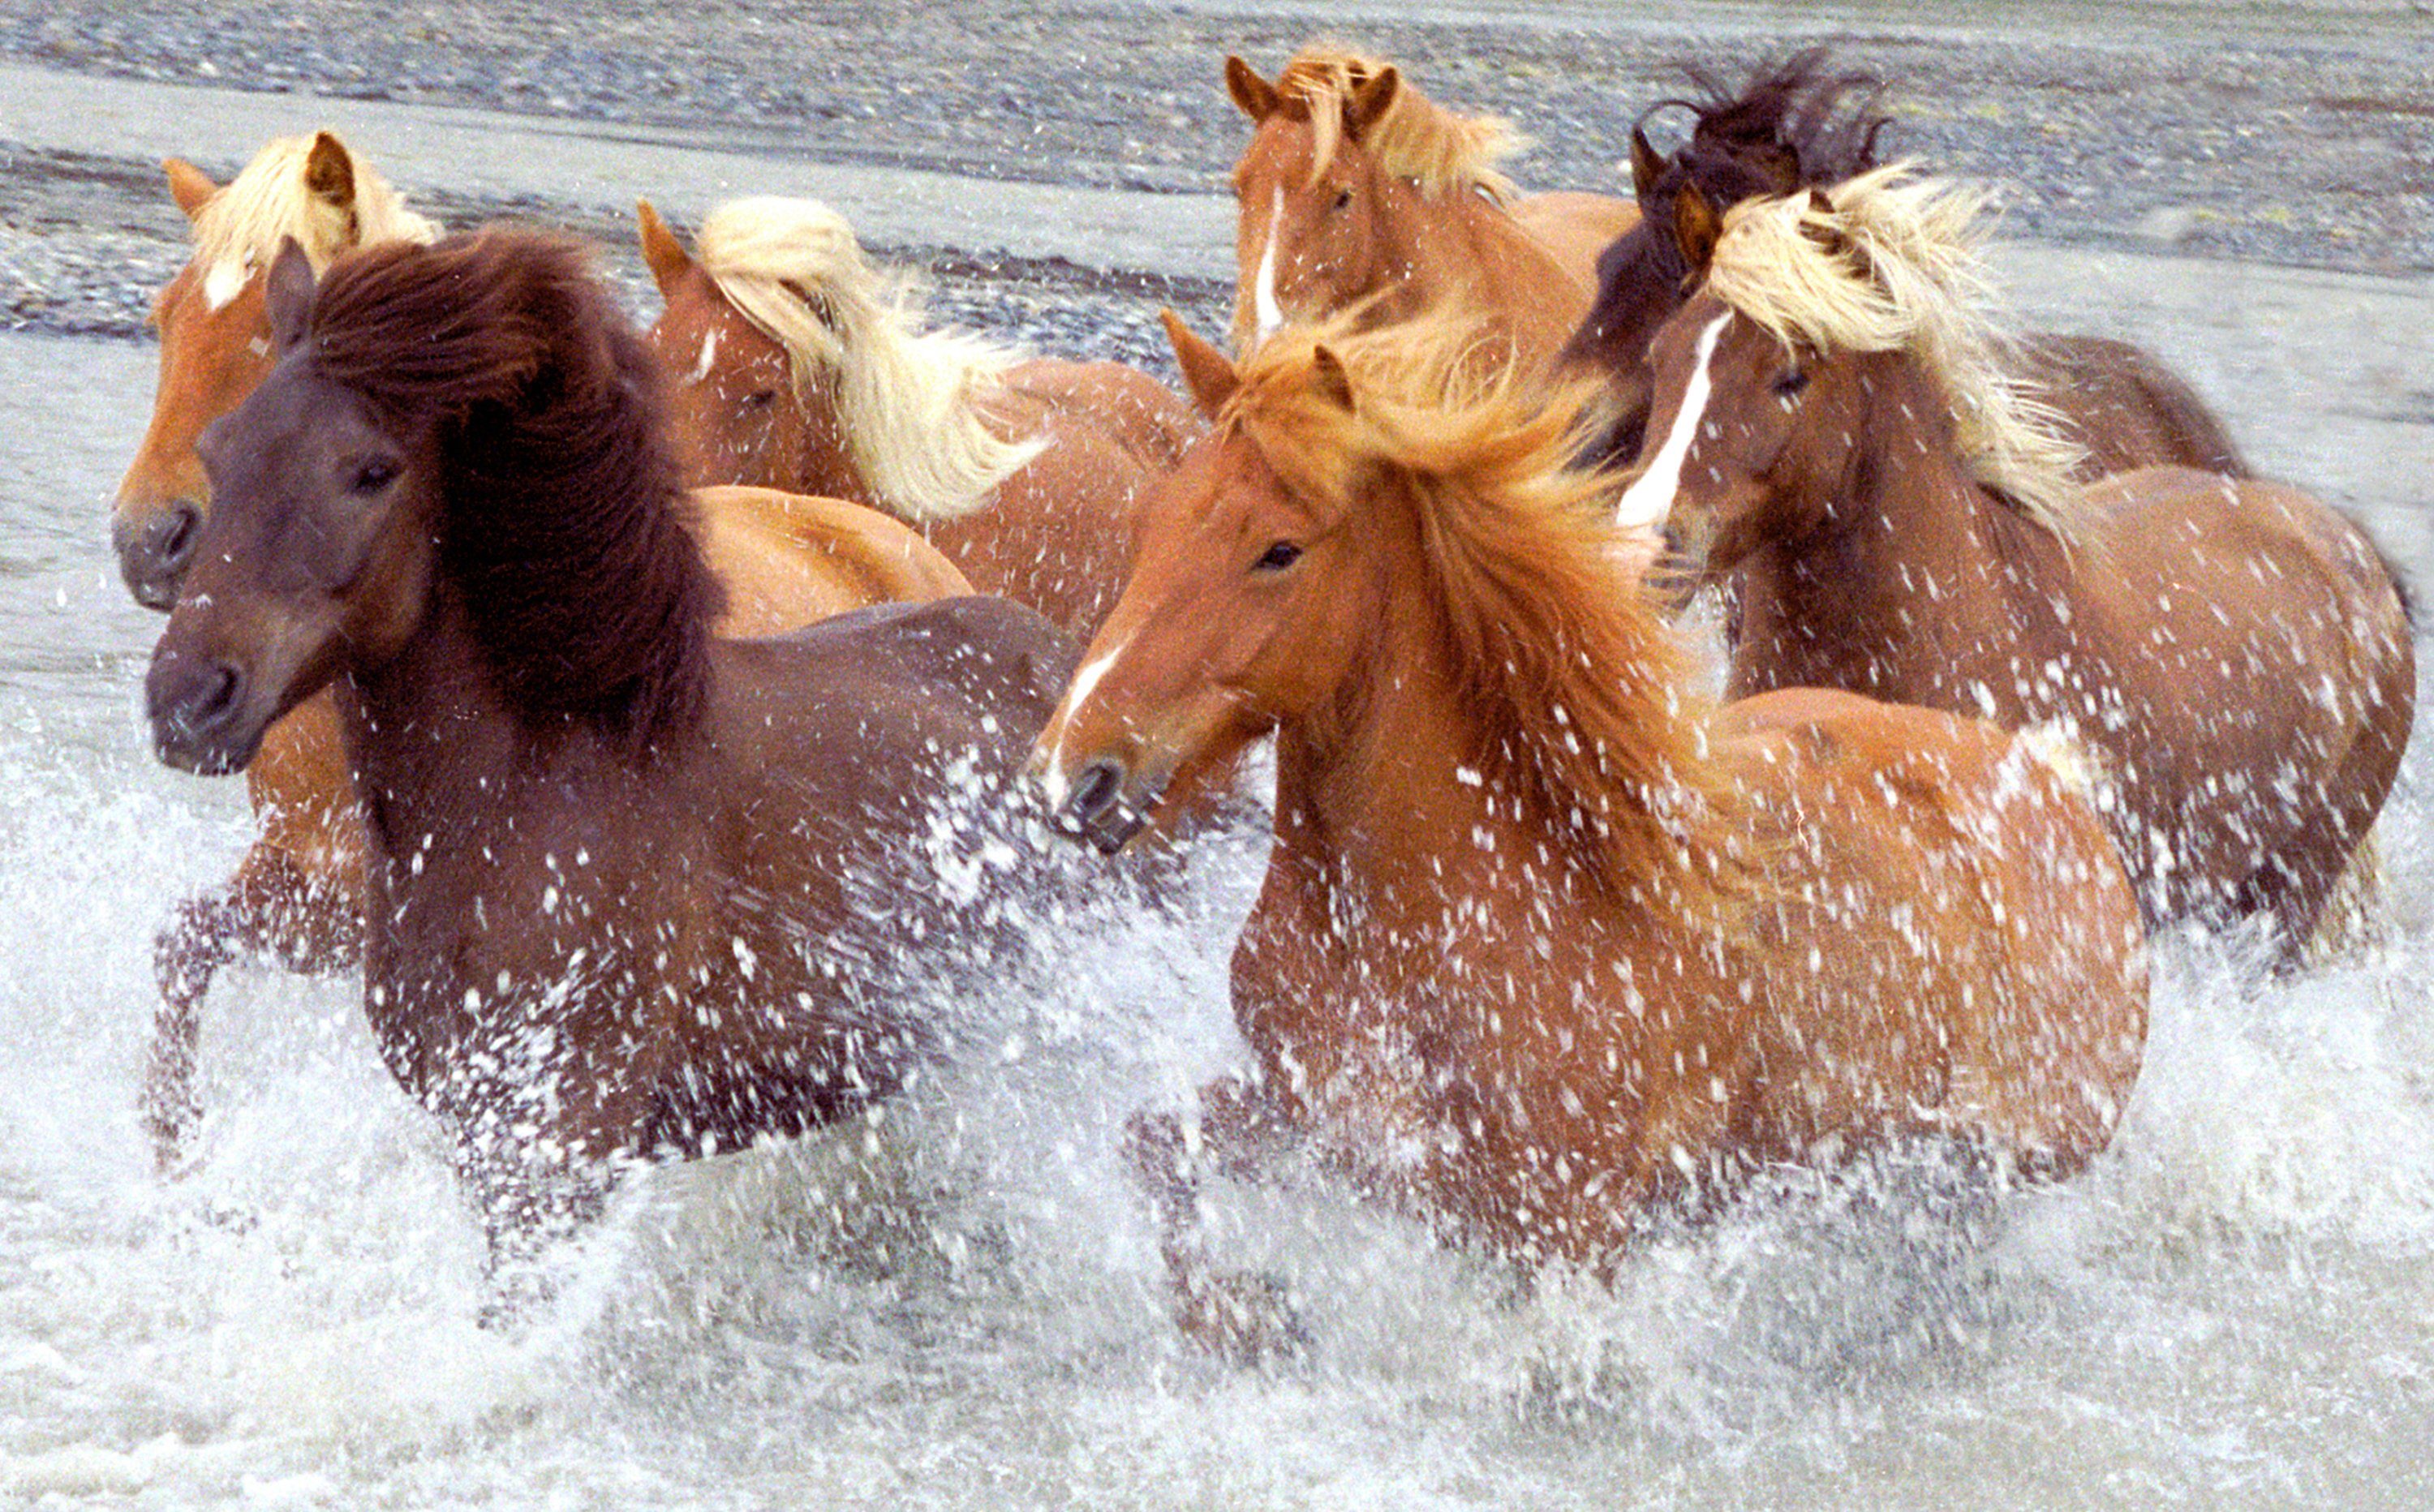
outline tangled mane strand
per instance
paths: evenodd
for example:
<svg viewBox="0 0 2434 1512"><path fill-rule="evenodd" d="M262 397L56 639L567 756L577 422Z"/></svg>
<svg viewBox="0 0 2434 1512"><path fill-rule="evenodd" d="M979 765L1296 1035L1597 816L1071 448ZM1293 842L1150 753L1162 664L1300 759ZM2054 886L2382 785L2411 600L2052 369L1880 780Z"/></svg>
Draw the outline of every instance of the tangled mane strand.
<svg viewBox="0 0 2434 1512"><path fill-rule="evenodd" d="M347 149L354 184L351 209L339 208L313 194L306 184L306 165L317 137L304 135L274 139L231 180L214 194L194 217L191 229L193 261L205 269L206 286L237 284L271 262L285 238L296 238L316 272L323 272L339 254L351 248L397 242L428 245L441 233L435 222L406 210L400 196L361 157Z"/></svg>
<svg viewBox="0 0 2434 1512"><path fill-rule="evenodd" d="M1723 170L1756 153L1777 148L1791 153L1798 185L1830 185L1876 168L1876 139L1893 118L1879 108L1887 88L1879 77L1863 70L1833 70L1828 67L1829 48L1818 46L1802 50L1779 63L1758 62L1737 87L1705 65L1685 64L1681 70L1697 93L1695 97L1664 99L1641 113L1640 122L1665 109L1688 109L1695 116L1689 142L1672 161L1722 202L1730 203L1751 195Z"/></svg>
<svg viewBox="0 0 2434 1512"><path fill-rule="evenodd" d="M448 237L428 247L390 244L341 260L316 294L306 336L317 370L360 396L392 424L437 423L443 464L439 523L441 573L459 587L473 633L507 701L531 723L573 718L637 755L697 723L708 697L708 638L724 599L689 530L693 506L665 434L657 374L646 348L573 242L539 232L496 229Z"/></svg>
<svg viewBox="0 0 2434 1512"><path fill-rule="evenodd" d="M1423 195L1434 197L1458 192L1482 191L1500 204L1509 204L1518 192L1499 165L1526 148L1530 142L1501 116L1461 116L1429 100L1404 74L1385 112L1366 128L1360 140L1386 174L1414 179ZM1331 163L1344 140L1346 109L1355 92L1389 66L1381 60L1362 57L1325 42L1305 46L1285 66L1276 85L1284 109L1296 119L1307 119L1312 129L1311 181Z"/></svg>
<svg viewBox="0 0 2434 1512"><path fill-rule="evenodd" d="M1915 176L1908 163L1896 162L1826 191L1748 202L1728 213L1706 277L1707 290L1787 343L1824 350L1902 351L1917 359L1945 392L1961 453L1971 475L2037 524L2066 540L2075 539L2083 489L2073 478L2085 454L2061 412L2032 398L2021 374L2015 336L1996 321L2000 300L1980 254L1990 195L1949 180Z"/></svg>
<svg viewBox="0 0 2434 1512"><path fill-rule="evenodd" d="M1001 387L1021 353L955 330L924 330L914 280L884 275L868 263L844 217L817 201L757 195L722 204L711 212L696 234L695 258L730 304L788 352L798 399L830 385L852 464L884 508L913 521L959 518L984 506L997 487L1045 450L1045 438L1008 440L992 430L977 406Z"/></svg>
<svg viewBox="0 0 2434 1512"><path fill-rule="evenodd" d="M1647 592L1620 574L1634 541L1613 522L1610 479L1570 467L1580 443L1574 420L1588 386L1550 398L1530 390L1508 365L1487 359L1475 320L1444 314L1361 333L1341 317L1323 328L1290 328L1247 358L1221 424L1238 426L1296 494L1343 510L1390 508L1380 493L1401 494L1414 512L1447 658L1472 726L1465 760L1534 828L1569 850L1597 889L1709 919L1746 885L1726 836L1739 833L1743 802L1706 754L1706 704L1690 690L1690 658ZM1311 384L1320 346L1341 360L1358 398L1349 411Z"/></svg>

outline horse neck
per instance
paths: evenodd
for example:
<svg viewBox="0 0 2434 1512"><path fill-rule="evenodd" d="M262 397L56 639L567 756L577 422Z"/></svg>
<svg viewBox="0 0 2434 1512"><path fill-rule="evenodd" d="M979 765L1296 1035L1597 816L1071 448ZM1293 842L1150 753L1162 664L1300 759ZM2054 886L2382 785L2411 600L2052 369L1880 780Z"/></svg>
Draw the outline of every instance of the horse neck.
<svg viewBox="0 0 2434 1512"><path fill-rule="evenodd" d="M845 442L847 419L839 408L836 392L843 380L832 372L822 376L818 382L797 388L797 423L802 433L796 456L769 481L769 485L793 492L839 499L871 508L884 508Z"/></svg>
<svg viewBox="0 0 2434 1512"><path fill-rule="evenodd" d="M1494 331L1512 341L1517 361L1539 368L1547 365L1569 336L1579 315L1573 300L1555 297L1573 292L1571 278L1554 258L1501 204L1472 189L1460 189L1431 200L1407 191L1400 198L1406 212L1385 218L1387 266L1406 270L1402 281L1412 292L1408 299L1387 301L1380 314L1404 317L1464 297L1475 301Z"/></svg>
<svg viewBox="0 0 2434 1512"><path fill-rule="evenodd" d="M1979 678L1966 649L1985 637L1955 629L1997 624L2000 657L2008 666L2051 620L2037 585L2013 569L2017 557L2054 550L1969 474L1952 439L1945 399L1912 359L1896 355L1868 359L1863 415L1842 469L1779 484L1778 513L1801 524L1757 546L1740 567L1741 620L1731 687L1735 696L1786 687L1832 685L1897 700L1921 701L1936 689Z"/></svg>

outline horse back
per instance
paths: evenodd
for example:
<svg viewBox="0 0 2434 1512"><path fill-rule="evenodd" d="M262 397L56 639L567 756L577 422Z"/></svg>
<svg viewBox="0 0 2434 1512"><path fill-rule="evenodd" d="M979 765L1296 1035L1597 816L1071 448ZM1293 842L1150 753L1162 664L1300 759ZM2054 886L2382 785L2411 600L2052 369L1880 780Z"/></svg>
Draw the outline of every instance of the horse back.
<svg viewBox="0 0 2434 1512"><path fill-rule="evenodd" d="M1773 946L1768 1028L1761 1041L1774 1125L1794 1150L1841 1128L1866 1127L1873 1099L1881 1118L1982 1140L2037 1172L2067 1172L2104 1147L2134 1079L2145 1035L2147 980L2142 921L2131 883L2095 807L2070 776L2075 758L1980 722L1838 691L1800 688L1761 695L1728 706L1717 717L1722 751L1754 800L1763 938Z"/></svg>
<svg viewBox="0 0 2434 1512"><path fill-rule="evenodd" d="M2149 466L2181 466L2216 473L2248 477L2250 468L2220 419L2185 380L2138 347L2109 338L2046 333L2022 343L2026 370L2043 398L2073 422L2088 453L2082 476L2092 479Z"/></svg>
<svg viewBox="0 0 2434 1512"><path fill-rule="evenodd" d="M695 490L696 535L707 560L727 590L727 608L719 632L732 637L779 634L836 613L893 602L919 602L969 594L972 589L961 572L917 532L887 515L844 501L755 487L719 485Z"/></svg>
<svg viewBox="0 0 2434 1512"><path fill-rule="evenodd" d="M1512 213L1517 222L1546 247L1567 274L1591 293L1597 288L1597 261L1608 246L1639 223L1638 207L1631 200L1583 192L1556 192L1528 196L1514 203Z"/></svg>
<svg viewBox="0 0 2434 1512"><path fill-rule="evenodd" d="M1024 434L1042 422L1052 430L1051 448L1086 446L1101 452L1096 462L1118 458L1139 472L1160 472L1173 466L1200 427L1195 412L1174 390L1140 369L1114 361L1078 362L1042 357L1019 365L1009 376L1005 390L1016 422L1012 434Z"/></svg>

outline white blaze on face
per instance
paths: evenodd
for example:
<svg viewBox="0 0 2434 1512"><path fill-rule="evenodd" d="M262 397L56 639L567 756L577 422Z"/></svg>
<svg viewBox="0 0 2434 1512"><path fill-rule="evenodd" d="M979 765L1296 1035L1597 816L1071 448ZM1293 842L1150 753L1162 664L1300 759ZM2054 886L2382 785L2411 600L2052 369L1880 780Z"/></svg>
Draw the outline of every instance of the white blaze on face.
<svg viewBox="0 0 2434 1512"><path fill-rule="evenodd" d="M1274 191L1265 239L1254 283L1254 309L1257 322L1255 341L1263 341L1283 325L1284 318L1276 296L1275 275L1277 235L1280 225L1282 203L1282 188L1279 184Z"/></svg>
<svg viewBox="0 0 2434 1512"><path fill-rule="evenodd" d="M1048 726L1056 733L1041 780L1051 810L1061 808L1069 793L1065 772L1064 746L1072 712L1085 703L1124 649L1126 642L1121 642L1079 670Z"/></svg>
<svg viewBox="0 0 2434 1512"><path fill-rule="evenodd" d="M239 296L252 276L251 259L229 258L214 264L206 274L202 287L207 312L216 312L226 307Z"/></svg>
<svg viewBox="0 0 2434 1512"><path fill-rule="evenodd" d="M683 381L687 386L696 385L706 381L713 368L718 346L718 332L714 329L706 335L695 365L690 373Z"/></svg>
<svg viewBox="0 0 2434 1512"><path fill-rule="evenodd" d="M1723 328L1733 316L1729 309L1711 321L1700 333L1695 350L1694 366L1670 433L1645 472L1625 492L1617 508L1617 522L1624 528L1659 526L1667 519L1676 496L1682 468L1704 416L1710 391L1709 363Z"/></svg>

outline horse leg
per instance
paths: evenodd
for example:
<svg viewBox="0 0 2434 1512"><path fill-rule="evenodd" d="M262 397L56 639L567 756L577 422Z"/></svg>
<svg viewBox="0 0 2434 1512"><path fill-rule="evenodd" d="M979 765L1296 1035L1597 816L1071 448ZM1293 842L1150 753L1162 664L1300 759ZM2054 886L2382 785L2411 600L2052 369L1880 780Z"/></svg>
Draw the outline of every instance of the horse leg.
<svg viewBox="0 0 2434 1512"><path fill-rule="evenodd" d="M198 1056L201 1003L218 968L232 959L236 943L247 932L240 911L228 894L211 893L188 899L179 907L173 922L155 938L155 965L161 992L140 1107L144 1127L153 1142L156 1169L164 1176L176 1169L201 1111L195 1084Z"/></svg>
<svg viewBox="0 0 2434 1512"><path fill-rule="evenodd" d="M1161 1255L1175 1295L1175 1321L1186 1338L1237 1363L1252 1363L1295 1351L1308 1343L1281 1282L1272 1277L1212 1270L1201 1244L1200 1184L1208 1172L1254 1181L1272 1168L1293 1131L1285 1112L1260 1086L1242 1078L1226 1078L1203 1087L1199 1118L1188 1124L1174 1113L1137 1113L1127 1124L1126 1151L1133 1172L1150 1197Z"/></svg>

